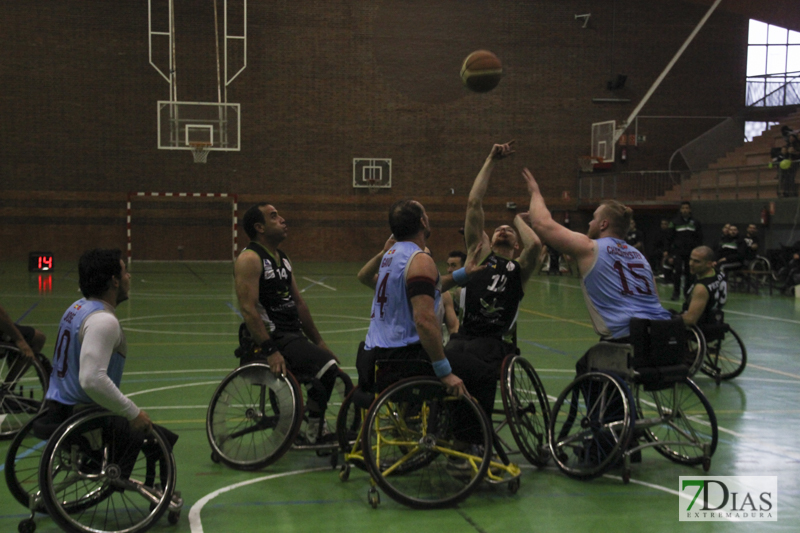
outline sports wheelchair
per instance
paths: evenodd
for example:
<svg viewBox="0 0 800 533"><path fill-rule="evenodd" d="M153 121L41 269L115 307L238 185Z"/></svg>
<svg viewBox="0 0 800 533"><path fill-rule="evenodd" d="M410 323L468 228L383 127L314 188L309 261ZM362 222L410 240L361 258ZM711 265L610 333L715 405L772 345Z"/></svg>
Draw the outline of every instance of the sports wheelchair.
<svg viewBox="0 0 800 533"><path fill-rule="evenodd" d="M176 466L169 437L158 428L147 434L137 434L130 431L128 421L97 407L90 407L72 415L48 436L50 429L43 423L48 410L38 414L26 423L16 435L9 448L5 463L5 477L10 492L17 501L31 511L31 517L19 523L19 533L31 533L36 530L35 513L47 513L65 531L73 533L127 532L136 533L148 530L166 512L171 524L177 524L183 504L176 487Z"/></svg>
<svg viewBox="0 0 800 533"><path fill-rule="evenodd" d="M631 344L600 342L589 350L585 357L587 372L580 375L562 392L553 406L550 428L550 447L554 460L562 472L575 479L586 480L600 476L613 467L623 466L622 482L629 483L632 458L637 459L644 448L653 447L662 455L675 462L688 465L700 465L708 472L718 439L717 420L713 409L703 393L688 376L686 357L686 329L681 318L665 321L631 319Z"/></svg>
<svg viewBox="0 0 800 533"><path fill-rule="evenodd" d="M440 380L430 377L412 377L392 383L378 395L355 388L345 401L337 418L337 434L344 459L339 475L342 481L348 480L352 466L368 471L372 479L367 499L374 509L380 502L379 486L391 499L413 508L432 509L453 506L467 498L484 479L491 484L506 483L513 494L520 488L521 468L507 457L514 452L499 435L507 424L522 454L534 465L543 466L548 462L547 435L549 404L543 387L531 364L516 353L505 358L502 365L501 390L505 416L494 431L488 417L472 397L457 398L448 394ZM380 375L392 362L378 362L375 381L380 383ZM498 458L491 457L493 448Z"/></svg>
<svg viewBox="0 0 800 533"><path fill-rule="evenodd" d="M334 451L339 447L335 440L322 439L325 425L333 427L336 419L335 410L328 407L338 408L353 388L352 379L338 368L330 400L318 400L317 409L325 414L325 424L319 424L314 442L304 437L307 418L300 384L304 384L309 392L314 391L317 398L325 398L325 389L319 378L335 363L331 361L316 375L293 375L291 371L280 377L274 376L245 324L239 326L239 345L234 352L241 365L226 376L214 392L207 412L206 425L207 437L212 450L211 461L239 470L256 470L266 467L281 458L290 448L298 450L315 450L319 456L330 454L333 468L338 464L338 456Z"/></svg>
<svg viewBox="0 0 800 533"><path fill-rule="evenodd" d="M213 395L207 412L206 427L208 440L212 450L211 460L239 470L255 470L263 468L280 459L290 448L298 450L315 450L320 456L338 449L337 441L321 442L322 424L318 428L317 443L311 443L299 438L304 422L305 410L300 382L310 387L323 387L314 376L299 376L297 380L289 371L284 377L276 377L265 362L256 361L239 367L224 378ZM330 427L334 427L336 411L353 388L352 379L340 369L337 374L332 395L327 405L319 405ZM331 462L334 468L338 461L337 453L332 453Z"/></svg>
<svg viewBox="0 0 800 533"><path fill-rule="evenodd" d="M704 356L699 370L703 373L714 379L718 386L722 380L728 380L737 377L744 371L747 361L747 351L741 338L730 325L725 323L723 311L716 311L714 323L695 326L691 328L692 332L699 340L700 350Z"/></svg>
<svg viewBox="0 0 800 533"><path fill-rule="evenodd" d="M0 342L0 439L10 439L33 417L42 410L49 381L49 361L42 354L36 354L36 359L31 359L23 355L16 345L11 343Z"/></svg>

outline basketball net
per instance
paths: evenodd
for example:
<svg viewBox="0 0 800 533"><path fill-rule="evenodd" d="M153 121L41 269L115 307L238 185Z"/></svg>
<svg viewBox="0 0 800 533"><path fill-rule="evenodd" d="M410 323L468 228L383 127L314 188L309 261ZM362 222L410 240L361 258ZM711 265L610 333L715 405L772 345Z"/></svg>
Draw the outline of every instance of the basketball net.
<svg viewBox="0 0 800 533"><path fill-rule="evenodd" d="M369 179L367 180L368 184L368 189L370 194L375 194L377 193L379 188L377 185L377 180L373 179Z"/></svg>
<svg viewBox="0 0 800 533"><path fill-rule="evenodd" d="M208 149L211 145L211 143L203 142L192 142L190 144L193 157L195 163L207 163L207 159L209 151Z"/></svg>

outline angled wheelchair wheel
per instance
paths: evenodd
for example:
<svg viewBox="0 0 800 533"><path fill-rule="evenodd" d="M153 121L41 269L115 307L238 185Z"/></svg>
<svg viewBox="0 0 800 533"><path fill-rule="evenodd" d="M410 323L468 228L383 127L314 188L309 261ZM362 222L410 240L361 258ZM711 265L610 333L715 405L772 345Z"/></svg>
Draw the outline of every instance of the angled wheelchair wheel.
<svg viewBox="0 0 800 533"><path fill-rule="evenodd" d="M554 404L551 415L550 432L550 448L552 457L562 472L575 479L586 480L598 477L617 464L622 452L626 450L633 432L634 414L630 390L620 379L607 373L589 372L578 377L563 391Z"/></svg>
<svg viewBox="0 0 800 533"><path fill-rule="evenodd" d="M338 413L336 425L336 433L340 451L348 464L353 465L365 471L367 466L363 463L363 457L360 450L360 444L361 430L363 426L363 421L366 411L357 405L356 397L360 394L365 398L369 398L369 393L362 392L359 387L355 387L347 396L341 406Z"/></svg>
<svg viewBox="0 0 800 533"><path fill-rule="evenodd" d="M7 486L13 497L24 507L30 509L32 503L35 512L46 512L39 496L39 486L38 475L40 461L47 441L37 438L32 431L33 425L36 420L44 416L44 411L28 421L15 435L8 448L5 463L4 472Z"/></svg>
<svg viewBox="0 0 800 533"><path fill-rule="evenodd" d="M693 381L688 378L662 390L647 391L641 386L636 387L637 423L641 422L644 427L644 435L647 441L661 444L655 447L660 454L677 463L691 465L704 464L715 452L718 439L718 429L716 417L713 409L706 397ZM658 419L662 422L653 425Z"/></svg>
<svg viewBox="0 0 800 533"><path fill-rule="evenodd" d="M289 372L286 377L276 378L266 363L256 362L238 368L225 377L215 392L208 408L206 425L208 441L212 449L212 455L231 468L242 470L253 470L262 468L278 460L291 446L299 432L303 411L303 402L299 384Z"/></svg>
<svg viewBox="0 0 800 533"><path fill-rule="evenodd" d="M0 439L10 439L30 420L42 410L49 380L49 376L39 359L30 359L23 355L15 345L0 342Z"/></svg>
<svg viewBox="0 0 800 533"><path fill-rule="evenodd" d="M689 377L694 376L701 368L704 361L706 349L705 339L701 330L696 326L691 326L687 328L687 339L688 347L686 364L689 369Z"/></svg>
<svg viewBox="0 0 800 533"><path fill-rule="evenodd" d="M737 333L728 325L723 333L716 335L712 338L706 337L706 355L703 365L700 369L705 374L718 380L725 380L732 379L740 375L746 367L747 353L743 342Z"/></svg>
<svg viewBox="0 0 800 533"><path fill-rule="evenodd" d="M368 412L362 437L362 448L366 465L376 484L392 499L413 508L432 509L453 506L467 498L482 481L488 469L491 453L491 429L484 413L473 399L449 396L441 382L432 378L410 378L396 383L388 388L377 398Z"/></svg>
<svg viewBox="0 0 800 533"><path fill-rule="evenodd" d="M43 501L49 515L63 530L72 533L139 532L148 530L169 509L175 491L176 475L175 461L170 448L157 429L147 435L130 432L128 420L99 409L91 409L75 415L60 426L50 438L45 448L39 471L39 483Z"/></svg>
<svg viewBox="0 0 800 533"><path fill-rule="evenodd" d="M541 467L546 466L550 456L547 436L550 418L550 410L548 398L539 378L530 362L518 355L508 357L504 360L501 376L501 394L505 412L512 435L522 454L531 464Z"/></svg>

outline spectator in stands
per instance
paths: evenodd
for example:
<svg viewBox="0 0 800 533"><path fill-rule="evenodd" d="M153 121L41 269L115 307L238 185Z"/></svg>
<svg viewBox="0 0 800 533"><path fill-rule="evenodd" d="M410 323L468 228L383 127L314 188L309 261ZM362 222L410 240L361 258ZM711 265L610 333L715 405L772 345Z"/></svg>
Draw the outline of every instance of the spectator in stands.
<svg viewBox="0 0 800 533"><path fill-rule="evenodd" d="M649 259L653 271L656 278L670 280L672 279L672 262L668 255L669 245L668 239L669 231L669 219L661 219L660 226L653 244L653 248L652 253Z"/></svg>
<svg viewBox="0 0 800 533"><path fill-rule="evenodd" d="M644 254L644 241L643 232L637 229L636 224L634 219L631 219L629 229L626 236L626 243L632 246Z"/></svg>
<svg viewBox="0 0 800 533"><path fill-rule="evenodd" d="M742 268L745 254L745 242L739 235L738 229L735 225L730 225L727 236L721 238L716 250L717 260L717 268L727 276L731 270Z"/></svg>
<svg viewBox="0 0 800 533"><path fill-rule="evenodd" d="M746 233L743 239L745 243L744 259L748 262L752 261L755 258L759 251L759 246L760 242L758 234L758 230L755 224L749 224L747 227Z"/></svg>

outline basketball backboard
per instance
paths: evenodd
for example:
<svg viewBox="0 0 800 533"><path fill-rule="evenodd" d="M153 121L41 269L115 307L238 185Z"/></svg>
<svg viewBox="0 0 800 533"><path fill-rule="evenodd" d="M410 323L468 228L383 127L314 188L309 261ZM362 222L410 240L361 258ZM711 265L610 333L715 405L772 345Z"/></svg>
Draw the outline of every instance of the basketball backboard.
<svg viewBox="0 0 800 533"><path fill-rule="evenodd" d="M391 170L392 164L391 159L361 158L353 158L353 188L368 188L372 189L379 188L391 188Z"/></svg>
<svg viewBox="0 0 800 533"><path fill-rule="evenodd" d="M609 163L614 162L615 156L615 135L616 121L611 120L592 124L592 133L591 156L595 158L602 158L603 163Z"/></svg>
<svg viewBox="0 0 800 533"><path fill-rule="evenodd" d="M166 150L191 150L193 145L202 144L210 151L239 151L241 127L240 120L240 105L227 103L157 101L158 148Z"/></svg>

